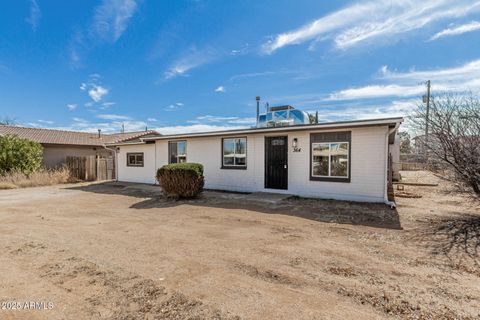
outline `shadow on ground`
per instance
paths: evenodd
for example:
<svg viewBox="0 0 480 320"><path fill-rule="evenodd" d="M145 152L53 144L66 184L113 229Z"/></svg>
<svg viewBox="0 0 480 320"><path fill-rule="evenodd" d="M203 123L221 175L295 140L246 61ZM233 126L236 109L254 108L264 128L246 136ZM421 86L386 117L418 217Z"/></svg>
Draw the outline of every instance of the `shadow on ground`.
<svg viewBox="0 0 480 320"><path fill-rule="evenodd" d="M452 216L438 220L430 220L427 225L417 231L416 238L424 243L436 255L443 255L449 259L452 263L460 263L465 259L473 261L476 265L480 265L480 215L452 213Z"/></svg>
<svg viewBox="0 0 480 320"><path fill-rule="evenodd" d="M132 205L131 208L138 209L166 208L182 205L188 205L217 208L232 209L243 209L268 214L279 214L293 216L320 222L370 226L371 227L394 229L402 229L397 210L391 209L383 204L329 200L311 199L263 193L248 194L213 191L205 191L199 198L186 200L176 200L168 199L162 195L161 189L157 186L128 183L107 182L104 183L72 187L68 189L104 194L121 195L142 198L143 200Z"/></svg>

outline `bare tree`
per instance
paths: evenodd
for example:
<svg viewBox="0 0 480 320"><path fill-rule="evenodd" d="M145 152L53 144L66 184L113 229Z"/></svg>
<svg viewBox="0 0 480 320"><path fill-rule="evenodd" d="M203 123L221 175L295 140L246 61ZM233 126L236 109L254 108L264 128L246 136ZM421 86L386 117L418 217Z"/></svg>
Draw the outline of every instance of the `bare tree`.
<svg viewBox="0 0 480 320"><path fill-rule="evenodd" d="M426 149L428 159L432 162L442 163L454 172L454 181L470 187L479 198L480 196L480 100L471 94L467 95L463 94L443 94L443 95L432 97L430 103L430 110L428 118L425 105L420 104L417 109L410 118L413 128L418 132L422 132L428 122L429 134L421 139Z"/></svg>
<svg viewBox="0 0 480 320"><path fill-rule="evenodd" d="M408 132L399 132L400 144L400 153L405 154L409 154L412 152L410 136Z"/></svg>

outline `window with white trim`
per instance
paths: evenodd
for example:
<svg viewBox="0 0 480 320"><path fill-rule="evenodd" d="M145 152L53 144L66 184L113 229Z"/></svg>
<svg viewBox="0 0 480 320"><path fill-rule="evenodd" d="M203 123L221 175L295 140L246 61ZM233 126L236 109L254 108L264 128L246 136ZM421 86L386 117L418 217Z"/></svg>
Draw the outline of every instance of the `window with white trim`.
<svg viewBox="0 0 480 320"><path fill-rule="evenodd" d="M226 138L222 139L222 168L246 168L247 164L247 140L244 136L243 138Z"/></svg>
<svg viewBox="0 0 480 320"><path fill-rule="evenodd" d="M325 143L312 143L312 177L321 177L344 178L348 178L349 166L349 142L331 142Z"/></svg>
<svg viewBox="0 0 480 320"><path fill-rule="evenodd" d="M169 144L169 163L182 163L187 161L187 142L185 141L170 141Z"/></svg>

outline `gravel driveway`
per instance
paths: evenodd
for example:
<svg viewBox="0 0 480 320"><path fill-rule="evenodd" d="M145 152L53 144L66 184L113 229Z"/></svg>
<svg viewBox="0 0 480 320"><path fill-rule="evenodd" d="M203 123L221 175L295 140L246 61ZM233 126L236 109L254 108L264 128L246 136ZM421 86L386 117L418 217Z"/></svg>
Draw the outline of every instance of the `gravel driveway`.
<svg viewBox="0 0 480 320"><path fill-rule="evenodd" d="M20 302L15 306L25 309L25 302L45 302L36 306L45 310L0 310L0 319L304 319L385 319L393 317L409 319L473 319L480 316L480 272L477 255L465 255L463 249L442 225L447 217L452 229L463 227L459 221L468 222L478 216L478 208L468 203L465 195L448 193L449 186L441 182L438 187L406 187L407 191L419 194L422 198L398 198L398 210L390 210L384 205L312 200L271 196L206 192L202 198L188 201L172 201L161 198L156 187L117 183L72 185L0 191L0 301L8 308L7 302ZM472 236L466 246L478 241ZM452 242L458 246L445 251Z"/></svg>

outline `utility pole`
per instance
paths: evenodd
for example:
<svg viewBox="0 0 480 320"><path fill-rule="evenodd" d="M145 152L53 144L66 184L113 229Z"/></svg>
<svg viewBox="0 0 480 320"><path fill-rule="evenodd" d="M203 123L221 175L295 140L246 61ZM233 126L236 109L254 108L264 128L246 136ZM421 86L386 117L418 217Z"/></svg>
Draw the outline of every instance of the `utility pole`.
<svg viewBox="0 0 480 320"><path fill-rule="evenodd" d="M427 80L426 83L427 88L426 101L426 108L425 127L425 133L424 144L425 154L427 157L427 149L429 130L429 118L430 98L430 89L431 85L430 80ZM424 99L425 101L425 96Z"/></svg>

